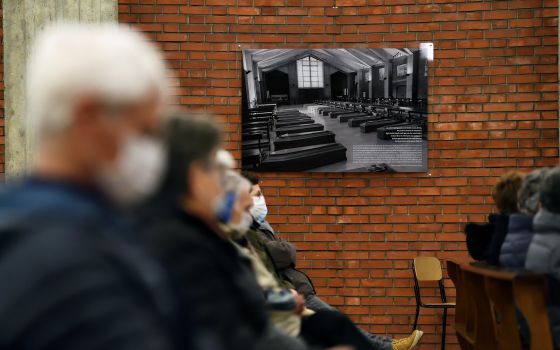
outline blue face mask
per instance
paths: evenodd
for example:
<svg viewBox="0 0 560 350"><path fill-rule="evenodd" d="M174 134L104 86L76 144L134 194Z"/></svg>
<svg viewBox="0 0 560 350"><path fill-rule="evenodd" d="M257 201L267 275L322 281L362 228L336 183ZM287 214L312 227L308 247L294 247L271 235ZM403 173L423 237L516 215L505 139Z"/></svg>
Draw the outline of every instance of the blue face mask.
<svg viewBox="0 0 560 350"><path fill-rule="evenodd" d="M216 216L218 220L222 223L227 224L231 219L236 198L236 193L230 191L225 194L222 199L218 204L215 209Z"/></svg>

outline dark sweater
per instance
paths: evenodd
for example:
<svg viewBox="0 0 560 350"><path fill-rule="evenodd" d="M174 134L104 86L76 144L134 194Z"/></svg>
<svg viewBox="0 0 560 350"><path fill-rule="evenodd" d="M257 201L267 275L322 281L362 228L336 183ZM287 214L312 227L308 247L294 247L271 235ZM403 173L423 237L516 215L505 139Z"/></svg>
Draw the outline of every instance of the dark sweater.
<svg viewBox="0 0 560 350"><path fill-rule="evenodd" d="M293 285L299 294L306 296L316 294L312 280L302 271L296 268L296 249L291 243L280 238L275 234L268 222L260 223L254 221L251 228L258 233L261 240L264 243L277 270L286 284Z"/></svg>
<svg viewBox="0 0 560 350"><path fill-rule="evenodd" d="M470 223L466 225L465 229L467 248L472 258L479 261L484 261L493 265L499 265L499 258L501 247L507 234L509 217L508 215L490 214L488 223L482 224Z"/></svg>
<svg viewBox="0 0 560 350"><path fill-rule="evenodd" d="M172 208L155 205L143 211L143 232L148 246L158 256L177 282L177 287L183 298L189 302L193 322L200 327L201 332L211 335L216 343L214 348L222 348L234 350L248 350L253 349L258 339L262 337L268 325L264 296L252 273L250 261L240 255L230 242L221 237L219 232L198 218L177 207Z"/></svg>
<svg viewBox="0 0 560 350"><path fill-rule="evenodd" d="M5 188L0 196L0 279L4 282L0 290L0 349L59 350L128 349L132 350L147 349L159 350L172 348L167 330L167 316L175 307L164 278L154 261L121 237L125 228L96 190L35 178L11 188Z"/></svg>

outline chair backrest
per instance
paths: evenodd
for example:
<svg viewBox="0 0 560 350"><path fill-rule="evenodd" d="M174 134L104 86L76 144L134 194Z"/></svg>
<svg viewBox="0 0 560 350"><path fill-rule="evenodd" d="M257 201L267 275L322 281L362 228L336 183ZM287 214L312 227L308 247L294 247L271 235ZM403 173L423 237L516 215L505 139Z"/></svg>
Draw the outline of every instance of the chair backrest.
<svg viewBox="0 0 560 350"><path fill-rule="evenodd" d="M416 257L414 260L414 270L417 281L442 281L442 273L441 264L438 258L434 257Z"/></svg>

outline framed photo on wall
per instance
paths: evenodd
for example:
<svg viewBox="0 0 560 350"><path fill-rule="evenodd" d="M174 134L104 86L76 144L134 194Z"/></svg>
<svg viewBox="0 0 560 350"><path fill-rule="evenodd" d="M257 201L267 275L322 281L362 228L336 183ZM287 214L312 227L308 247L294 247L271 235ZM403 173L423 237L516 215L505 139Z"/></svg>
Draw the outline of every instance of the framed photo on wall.
<svg viewBox="0 0 560 350"><path fill-rule="evenodd" d="M428 53L418 48L314 48L310 49L243 49L242 167L247 170L258 171L365 172L422 172L427 170L427 61ZM402 80L407 74L412 78Z"/></svg>

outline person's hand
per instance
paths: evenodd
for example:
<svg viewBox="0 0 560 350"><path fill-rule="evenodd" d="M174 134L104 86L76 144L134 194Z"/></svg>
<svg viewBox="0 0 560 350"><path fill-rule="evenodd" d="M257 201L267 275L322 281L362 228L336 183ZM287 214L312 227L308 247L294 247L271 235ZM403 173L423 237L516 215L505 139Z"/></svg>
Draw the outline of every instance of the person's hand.
<svg viewBox="0 0 560 350"><path fill-rule="evenodd" d="M329 350L354 350L356 349L352 346L335 346L337 347L333 347L326 349Z"/></svg>
<svg viewBox="0 0 560 350"><path fill-rule="evenodd" d="M296 303L296 305L294 311L297 315L301 315L303 312L306 306L305 300L303 296L299 294L296 290L292 289L290 289L290 291L292 294Z"/></svg>

